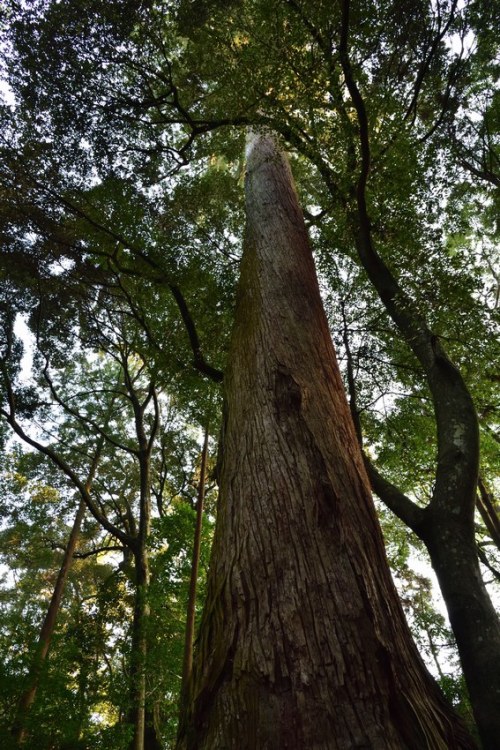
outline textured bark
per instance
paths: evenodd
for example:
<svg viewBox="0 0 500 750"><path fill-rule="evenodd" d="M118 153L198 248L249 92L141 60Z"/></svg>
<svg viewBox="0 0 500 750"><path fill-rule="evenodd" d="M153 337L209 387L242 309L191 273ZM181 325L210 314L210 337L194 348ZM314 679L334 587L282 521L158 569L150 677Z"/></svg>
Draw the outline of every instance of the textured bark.
<svg viewBox="0 0 500 750"><path fill-rule="evenodd" d="M178 748L253 750L376 748L462 748L474 747L424 668L408 630L390 574L362 460L345 397L321 300L310 248L288 166L271 136L259 135L251 143L247 171L247 230L238 302L226 382L227 410L218 515L206 602L187 705L181 720Z"/></svg>
<svg viewBox="0 0 500 750"><path fill-rule="evenodd" d="M500 625L498 617L484 584L479 564L473 523L445 505L441 507L440 496L435 496L429 506L424 509L417 506L392 485L384 480L367 459L366 463L374 491L425 543L446 605L451 626L455 637L475 719L484 750L497 750L500 733ZM457 488L456 503L460 507L461 493Z"/></svg>

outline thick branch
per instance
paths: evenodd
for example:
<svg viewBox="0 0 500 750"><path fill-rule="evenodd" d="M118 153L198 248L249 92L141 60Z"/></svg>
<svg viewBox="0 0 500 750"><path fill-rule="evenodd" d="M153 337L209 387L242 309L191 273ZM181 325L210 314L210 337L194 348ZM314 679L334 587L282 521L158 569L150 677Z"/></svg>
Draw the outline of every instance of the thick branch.
<svg viewBox="0 0 500 750"><path fill-rule="evenodd" d="M374 247L370 217L367 210L366 191L371 162L368 120L365 103L353 75L348 46L349 28L349 0L342 0L342 27L339 53L346 84L357 115L359 128L360 162L356 193L357 211L351 215L359 258L387 310L422 366L432 395L438 431L438 461L435 490L431 504L447 512L454 511L464 515L472 529L479 452L478 425L473 402L461 375L449 359L439 340L428 327L425 320L417 311L413 302L399 285L392 273Z"/></svg>
<svg viewBox="0 0 500 750"><path fill-rule="evenodd" d="M195 324L191 315L185 299L177 285L169 284L170 289L179 309L182 318L186 329L194 356L193 364L195 368L216 382L221 382L223 379L223 373L206 362L202 354L201 347Z"/></svg>
<svg viewBox="0 0 500 750"><path fill-rule="evenodd" d="M383 477L365 453L363 453L364 464L373 490L383 503L409 527L419 536L419 528L425 516L425 510L418 506L393 484Z"/></svg>

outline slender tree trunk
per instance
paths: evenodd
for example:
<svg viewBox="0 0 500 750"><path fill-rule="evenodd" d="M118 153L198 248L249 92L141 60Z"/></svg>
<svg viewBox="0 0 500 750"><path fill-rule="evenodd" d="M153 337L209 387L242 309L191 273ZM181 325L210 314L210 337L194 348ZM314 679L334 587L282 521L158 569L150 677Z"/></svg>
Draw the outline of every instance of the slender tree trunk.
<svg viewBox="0 0 500 750"><path fill-rule="evenodd" d="M18 746L23 744L27 736L26 720L31 707L35 700L44 663L48 654L68 576L79 539L81 526L88 505L92 485L98 466L104 444L104 436L100 435L85 483L75 482L80 492L81 497L61 566L47 612L42 625L35 655L28 679L28 687L21 697L18 706L12 732ZM11 406L9 422L13 428L22 438L26 439L24 432L17 429L14 410ZM105 425L107 425L112 413L115 400L113 396L106 412ZM32 443L38 450L40 446L36 443Z"/></svg>
<svg viewBox="0 0 500 750"><path fill-rule="evenodd" d="M134 552L135 576L135 594L132 633L131 670L131 697L132 717L134 732L131 750L145 750L146 716L146 667L148 648L148 622L150 613L149 598L150 571L149 566L148 544L150 532L150 458L146 440L144 436L141 416L141 427L138 432L141 449L139 460L141 481L140 496L140 510L139 529Z"/></svg>
<svg viewBox="0 0 500 750"><path fill-rule="evenodd" d="M204 502L209 432L207 427L205 432L201 458L201 462L196 511L196 521L194 539L189 592L187 610L183 667L181 695L185 692L192 670L193 656L193 644L196 608L196 596L201 546L201 538Z"/></svg>
<svg viewBox="0 0 500 750"><path fill-rule="evenodd" d="M76 514L51 599L42 625L34 659L30 672L28 683L28 687L21 697L18 706L13 732L17 745L22 745L26 739L27 735L26 720L31 707L35 700L43 667L48 654L68 576L79 539L81 527L87 506L85 498L82 495ZM96 449L84 488L86 495L90 493L92 484L97 468L105 439L100 437ZM110 414L113 401L107 413Z"/></svg>
<svg viewBox="0 0 500 750"><path fill-rule="evenodd" d="M136 578L136 585L132 632L131 673L131 709L133 718L134 732L130 750L146 750L146 738L151 736L151 731L147 731L147 674L148 632L150 611L149 598L150 575L148 545L151 528L151 454L153 442L159 425L159 412L156 391L151 382L145 402L140 403L125 360L124 362L125 383L134 409L136 432L139 448L138 455L140 475L140 506L138 532L133 548ZM146 434L144 416L146 408L152 401L154 405L154 419L149 438Z"/></svg>
<svg viewBox="0 0 500 750"><path fill-rule="evenodd" d="M76 514L52 595L41 629L35 655L28 678L28 687L22 695L18 705L13 731L17 745L23 744L27 736L26 720L31 707L35 700L43 667L50 647L62 598L78 541L82 522L86 512L86 503L82 497Z"/></svg>
<svg viewBox="0 0 500 750"><path fill-rule="evenodd" d="M132 750L144 750L145 746L146 712L146 673L147 647L147 630L150 611L148 600L148 594L150 578L149 563L146 548L142 547L135 555L136 581L132 636L131 671L131 690L132 712L134 731Z"/></svg>
<svg viewBox="0 0 500 750"><path fill-rule="evenodd" d="M131 702L132 706L131 717L134 728L131 750L161 750L162 746L157 736L153 712L148 702L147 689L149 638L148 632L150 612L149 598L150 577L149 556L145 546L135 555L136 585L132 631L131 680Z"/></svg>
<svg viewBox="0 0 500 750"><path fill-rule="evenodd" d="M247 228L239 294L226 383L227 413L219 506L207 596L187 703L181 719L178 748L190 750L252 750L382 748L469 748L474 746L424 667L413 643L391 578L358 444L355 436L321 300L311 252L288 165L271 136L259 135L251 142L247 170Z"/></svg>

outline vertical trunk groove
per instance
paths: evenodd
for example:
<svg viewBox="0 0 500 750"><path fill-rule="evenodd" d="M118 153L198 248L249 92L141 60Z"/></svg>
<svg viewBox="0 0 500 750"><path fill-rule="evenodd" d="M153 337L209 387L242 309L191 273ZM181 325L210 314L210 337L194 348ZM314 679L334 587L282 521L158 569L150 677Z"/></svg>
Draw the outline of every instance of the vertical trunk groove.
<svg viewBox="0 0 500 750"><path fill-rule="evenodd" d="M257 134L249 144L246 191L247 226L236 315L226 382L227 413L218 516L205 607L186 708L181 720L178 747L186 750L277 750L294 749L321 750L419 748L467 748L474 747L425 669L412 640L388 569L383 543L320 296L312 255L288 164L271 136Z"/></svg>

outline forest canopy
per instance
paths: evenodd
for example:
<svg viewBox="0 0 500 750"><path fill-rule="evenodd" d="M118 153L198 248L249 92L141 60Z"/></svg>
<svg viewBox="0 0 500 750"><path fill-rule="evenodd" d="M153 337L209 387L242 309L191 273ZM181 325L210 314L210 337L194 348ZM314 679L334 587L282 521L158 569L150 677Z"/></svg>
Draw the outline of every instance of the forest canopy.
<svg viewBox="0 0 500 750"><path fill-rule="evenodd" d="M348 716L369 694L354 675L334 683L350 658L371 685L387 677L378 708L363 703L360 716L387 714L389 747L497 747L500 725L500 628L497 611L500 575L499 395L500 4L483 0L307 2L303 0L79 0L8 0L0 14L0 477L0 624L0 743L42 749L281 748L376 746L376 730L357 736ZM321 739L301 714L299 695L307 702L322 679L339 707ZM425 675L404 624L394 626L393 646L382 633L403 607L419 652L442 693ZM422 687L406 706L396 701L398 672ZM436 702L428 715L448 716L453 736L427 723L426 694ZM398 730L414 714L420 717L428 739ZM252 735L243 721L291 733ZM368 482L375 498L387 563L369 498ZM312 648L324 624L323 660ZM343 638L337 621L366 636ZM344 652L328 641L336 631ZM297 623L308 606L312 622ZM393 597L387 564L398 589Z"/></svg>

